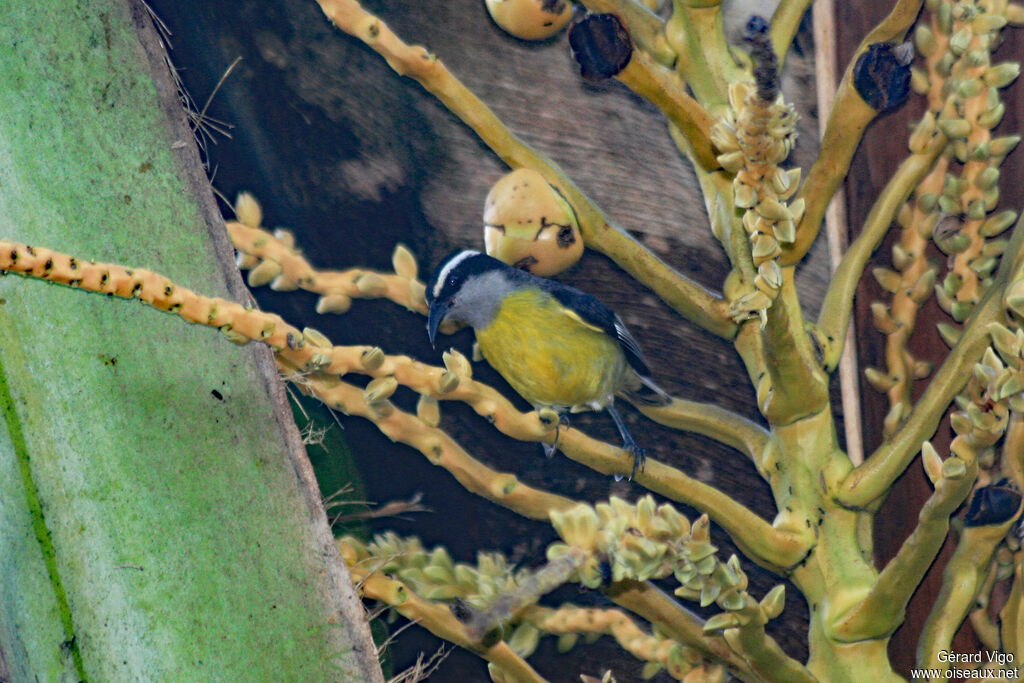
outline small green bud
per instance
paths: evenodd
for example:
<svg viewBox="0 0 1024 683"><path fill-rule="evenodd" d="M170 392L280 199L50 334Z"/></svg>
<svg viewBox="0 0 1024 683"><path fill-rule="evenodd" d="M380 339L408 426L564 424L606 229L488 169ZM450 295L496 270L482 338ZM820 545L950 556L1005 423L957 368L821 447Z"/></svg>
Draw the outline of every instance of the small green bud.
<svg viewBox="0 0 1024 683"><path fill-rule="evenodd" d="M940 76L948 78L952 71L953 66L956 62L956 58L951 52L945 52L936 63L934 68Z"/></svg>
<svg viewBox="0 0 1024 683"><path fill-rule="evenodd" d="M959 56L967 51L973 38L973 33L969 27L964 27L959 30L950 37L949 42L949 48L954 55Z"/></svg>
<svg viewBox="0 0 1024 683"><path fill-rule="evenodd" d="M868 367L864 371L866 378L873 388L881 393L887 393L896 383L895 379L888 374L872 367Z"/></svg>
<svg viewBox="0 0 1024 683"><path fill-rule="evenodd" d="M878 330L884 334L889 335L898 330L900 326L890 314L889 307L885 302L880 301L876 301L871 303L870 307L872 314L873 323Z"/></svg>
<svg viewBox="0 0 1024 683"><path fill-rule="evenodd" d="M329 339L322 333L315 329L310 327L305 327L302 332L304 342L316 347L329 349L333 347L333 345Z"/></svg>
<svg viewBox="0 0 1024 683"><path fill-rule="evenodd" d="M248 272L247 282L250 287L260 287L268 284L280 274L282 269L280 263L270 260L265 260Z"/></svg>
<svg viewBox="0 0 1024 683"><path fill-rule="evenodd" d="M983 141L968 149L968 160L973 161L987 161L991 156L989 141Z"/></svg>
<svg viewBox="0 0 1024 683"><path fill-rule="evenodd" d="M986 217L987 213L984 203L982 200L975 199L970 201L965 214L968 219L974 221L981 221Z"/></svg>
<svg viewBox="0 0 1024 683"><path fill-rule="evenodd" d="M999 202L1000 190L998 186L993 186L983 191L983 198L984 206L987 212L994 211Z"/></svg>
<svg viewBox="0 0 1024 683"><path fill-rule="evenodd" d="M398 383L395 376L389 376L378 378L371 381L364 390L364 395L367 402L371 404L379 402L390 397L398 387Z"/></svg>
<svg viewBox="0 0 1024 683"><path fill-rule="evenodd" d="M1024 279L1021 279L1011 284L1004 298L1004 305L1011 311L1019 317L1024 318Z"/></svg>
<svg viewBox="0 0 1024 683"><path fill-rule="evenodd" d="M959 435L967 434L972 430L973 426L970 420L964 412L956 412L951 415L951 425L955 433Z"/></svg>
<svg viewBox="0 0 1024 683"><path fill-rule="evenodd" d="M938 46L937 42L933 33L924 23L919 23L916 28L914 34L914 43L917 50L922 56L929 56L934 53Z"/></svg>
<svg viewBox="0 0 1024 683"><path fill-rule="evenodd" d="M355 287L365 296L374 298L383 296L387 291L387 284L383 277L375 273L371 273L367 272L360 275L354 280Z"/></svg>
<svg viewBox="0 0 1024 683"><path fill-rule="evenodd" d="M911 67L911 87L916 94L923 95L927 94L930 89L930 84L927 73L924 70L917 67Z"/></svg>
<svg viewBox="0 0 1024 683"><path fill-rule="evenodd" d="M998 264L998 259L993 257L975 259L970 265L971 269L981 277L986 277L992 273Z"/></svg>
<svg viewBox="0 0 1024 683"><path fill-rule="evenodd" d="M760 606L766 618L770 620L775 618L782 614L785 605L786 589L784 584L779 584L770 590L762 600Z"/></svg>
<svg viewBox="0 0 1024 683"><path fill-rule="evenodd" d="M939 29L943 34L950 34L952 30L953 20L953 7L951 2L940 1L938 10L935 14L936 21Z"/></svg>
<svg viewBox="0 0 1024 683"><path fill-rule="evenodd" d="M957 93L961 98L968 99L976 96L981 93L986 86L986 84L982 79L976 78L970 78L961 82L957 88Z"/></svg>
<svg viewBox="0 0 1024 683"><path fill-rule="evenodd" d="M1006 136L994 138L989 141L989 151L992 156L1001 157L1008 155L1017 145L1021 139L1020 135L1015 134Z"/></svg>
<svg viewBox="0 0 1024 683"><path fill-rule="evenodd" d="M973 68L988 64L990 59L990 53L984 49L977 49L975 50L970 50L963 58L967 66Z"/></svg>
<svg viewBox="0 0 1024 683"><path fill-rule="evenodd" d="M965 462L958 457L954 456L947 459L942 463L941 470L943 478L953 480L959 479L966 475L967 470Z"/></svg>
<svg viewBox="0 0 1024 683"><path fill-rule="evenodd" d="M352 301L348 295L339 293L337 294L330 294L320 297L316 304L315 309L318 314L332 313L339 314L347 312L350 309Z"/></svg>
<svg viewBox="0 0 1024 683"><path fill-rule="evenodd" d="M371 347L363 352L361 356L361 361L363 368L371 372L380 368L383 364L386 358L383 350L378 347Z"/></svg>
<svg viewBox="0 0 1024 683"><path fill-rule="evenodd" d="M1005 105L1000 101L996 106L986 110L977 117L977 122L980 127L990 130L999 124L1005 112Z"/></svg>
<svg viewBox="0 0 1024 683"><path fill-rule="evenodd" d="M1014 81L1019 76L1020 70L1020 64L1015 62L1008 62L992 66L986 70L983 77L985 84L991 87L1000 88L1004 88Z"/></svg>
<svg viewBox="0 0 1024 683"><path fill-rule="evenodd" d="M943 322L937 324L937 329L940 335L947 345L951 348L956 345L962 335L962 329L959 327L949 323Z"/></svg>
<svg viewBox="0 0 1024 683"><path fill-rule="evenodd" d="M952 318L957 322L962 323L969 317L974 308L974 303L963 301L957 301L952 304L949 312Z"/></svg>
<svg viewBox="0 0 1024 683"><path fill-rule="evenodd" d="M872 272L876 280L885 291L892 293L898 291L901 285L901 278L899 273L883 267L875 267Z"/></svg>
<svg viewBox="0 0 1024 683"><path fill-rule="evenodd" d="M989 12L987 13L980 13L973 19L971 27L976 34L992 33L1001 29L1007 24L1007 19L1005 15L997 12Z"/></svg>
<svg viewBox="0 0 1024 683"><path fill-rule="evenodd" d="M953 272L949 272L943 281L942 288L947 295L954 296L963 285L963 278L959 273Z"/></svg>
<svg viewBox="0 0 1024 683"><path fill-rule="evenodd" d="M428 395L421 395L417 403L416 412L418 418L431 427L437 427L440 423L441 414L438 400Z"/></svg>
<svg viewBox="0 0 1024 683"><path fill-rule="evenodd" d="M733 628L737 628L743 624L739 616L734 612L725 612L713 616L706 621L703 628L705 633L713 633Z"/></svg>
<svg viewBox="0 0 1024 683"><path fill-rule="evenodd" d="M948 138L953 139L964 138L968 136L972 129L971 123L963 119L940 119L937 125Z"/></svg>
<svg viewBox="0 0 1024 683"><path fill-rule="evenodd" d="M921 452L923 466L926 474L933 485L937 484L942 477L942 460L934 447L929 441L925 441L922 445Z"/></svg>
<svg viewBox="0 0 1024 683"><path fill-rule="evenodd" d="M941 195L938 200L938 206L941 211L946 214L951 215L959 213L960 209L960 205L958 201L947 195Z"/></svg>
<svg viewBox="0 0 1024 683"><path fill-rule="evenodd" d="M936 207L938 203L938 195L930 192L918 195L917 200L918 207L925 212L932 212Z"/></svg>
<svg viewBox="0 0 1024 683"><path fill-rule="evenodd" d="M398 244L395 249L392 255L392 263L395 273L402 277L412 279L417 278L418 268L415 258L410 250L402 244Z"/></svg>
<svg viewBox="0 0 1024 683"><path fill-rule="evenodd" d="M734 190L736 207L751 209L758 204L758 194L754 187L743 183L735 183Z"/></svg>

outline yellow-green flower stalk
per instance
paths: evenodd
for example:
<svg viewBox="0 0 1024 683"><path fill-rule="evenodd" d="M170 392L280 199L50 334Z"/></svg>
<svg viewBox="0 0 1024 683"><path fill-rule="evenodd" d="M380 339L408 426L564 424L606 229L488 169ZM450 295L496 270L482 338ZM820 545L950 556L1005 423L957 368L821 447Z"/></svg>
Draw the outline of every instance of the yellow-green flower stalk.
<svg viewBox="0 0 1024 683"><path fill-rule="evenodd" d="M874 326L886 336L885 369L867 368L864 373L870 384L877 390L887 394L890 407L883 424L884 434L890 436L911 410L913 382L928 375L930 366L914 357L906 344L913 334L919 309L931 296L939 269L927 256L926 251L941 215L937 204L949 163L949 154L941 154L932 169L918 184L911 199L900 209L897 219L901 229L898 241L892 248L892 270L876 267L874 274L881 287L891 295L891 299L872 302L871 308ZM915 47L924 58L924 69L913 68L911 83L917 93L927 98L928 108L908 141L911 153L920 154L941 134L936 125L936 117L943 110L947 94L946 79L938 64L948 52L949 35L933 13L929 25L919 24L914 36Z"/></svg>
<svg viewBox="0 0 1024 683"><path fill-rule="evenodd" d="M789 156L795 137L796 114L792 106L784 102L778 88L777 60L769 41L767 23L752 21L749 29L756 84L741 82L731 83L728 90L729 108L712 130L712 140L719 151L718 161L726 171L734 175L732 186L735 207L742 211L742 223L747 235L754 269L752 287L731 302L730 314L737 323L754 316L766 320L766 310L778 296L783 284L783 276L778 260L783 245L791 244L795 239L797 226L803 214L803 202L799 201L790 206L785 203L798 190L800 170L786 171L780 164Z"/></svg>
<svg viewBox="0 0 1024 683"><path fill-rule="evenodd" d="M1019 135L994 137L991 131L1002 119L1005 108L998 91L1012 82L1019 73L1019 63L991 64L991 51L998 45L1000 32L1006 23L1006 0L965 1L937 0L928 4L934 16L932 40L921 30L918 42L932 45L939 58L935 63L936 74L929 78L940 78L946 96L936 124L951 141L954 154L962 166L958 173L947 174L942 192L936 199L939 211L955 219L956 229L935 234L935 243L952 258L953 264L942 285L936 291L940 305L959 323L966 319L991 283L991 276L1007 243L995 238L1015 222L1016 214L1011 211L993 215L999 200L999 165L1020 140ZM937 37L941 31L949 37L944 42Z"/></svg>

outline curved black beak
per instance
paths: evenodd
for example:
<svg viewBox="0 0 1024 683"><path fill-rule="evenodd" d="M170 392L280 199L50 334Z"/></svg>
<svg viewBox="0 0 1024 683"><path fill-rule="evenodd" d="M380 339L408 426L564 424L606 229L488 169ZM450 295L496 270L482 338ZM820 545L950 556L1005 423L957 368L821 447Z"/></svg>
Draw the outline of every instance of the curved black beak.
<svg viewBox="0 0 1024 683"><path fill-rule="evenodd" d="M431 303L429 311L427 327L428 335L430 341L433 347L437 347L435 341L437 332L440 325L443 321L449 307L447 303L443 301L436 300Z"/></svg>

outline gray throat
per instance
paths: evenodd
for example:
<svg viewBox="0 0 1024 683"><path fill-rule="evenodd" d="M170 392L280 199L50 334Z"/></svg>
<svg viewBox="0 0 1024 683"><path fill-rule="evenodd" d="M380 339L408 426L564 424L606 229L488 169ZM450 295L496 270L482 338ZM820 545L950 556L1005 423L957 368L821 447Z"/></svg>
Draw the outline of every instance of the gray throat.
<svg viewBox="0 0 1024 683"><path fill-rule="evenodd" d="M504 272L492 271L473 276L466 281L456 296L453 305L446 318L460 321L476 329L486 328L497 314L503 300L515 287Z"/></svg>

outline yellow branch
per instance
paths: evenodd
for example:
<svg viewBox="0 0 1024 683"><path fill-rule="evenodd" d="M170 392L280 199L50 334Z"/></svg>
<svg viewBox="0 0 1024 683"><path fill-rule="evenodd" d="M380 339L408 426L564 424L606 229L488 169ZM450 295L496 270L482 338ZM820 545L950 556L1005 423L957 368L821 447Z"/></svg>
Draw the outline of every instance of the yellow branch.
<svg viewBox="0 0 1024 683"><path fill-rule="evenodd" d="M688 142L687 149L693 162L709 172L720 167L709 135L714 120L700 104L686 93L684 84L674 72L658 64L647 53L634 51L633 57L616 78L632 90L657 106Z"/></svg>
<svg viewBox="0 0 1024 683"><path fill-rule="evenodd" d="M746 622L735 628L727 629L724 633L726 639L734 649L741 651L754 672L759 674L768 680L792 683L818 683L818 679L810 673L805 666L785 653L774 638L768 635L765 629L764 617L758 618L760 610L756 602L737 614L745 614Z"/></svg>
<svg viewBox="0 0 1024 683"><path fill-rule="evenodd" d="M802 19L808 8L813 0L781 0L771 18L770 26L772 46L780 61L780 66L784 60L799 29Z"/></svg>
<svg viewBox="0 0 1024 683"><path fill-rule="evenodd" d="M666 23L666 38L678 55L676 67L701 103L714 112L717 107L726 103L728 84L749 78L748 74L736 64L725 36L722 21L721 0L673 0L673 13Z"/></svg>
<svg viewBox="0 0 1024 683"><path fill-rule="evenodd" d="M824 364L827 369L835 368L840 359L853 308L853 298L870 257L887 233L900 208L914 189L930 171L945 144L945 138L940 135L924 152L912 155L903 161L874 204L857 239L852 243L836 270L823 302L818 324L822 340L826 344Z"/></svg>
<svg viewBox="0 0 1024 683"><path fill-rule="evenodd" d="M744 453L756 464L760 463L761 457L770 437L769 433L758 424L723 408L710 404L680 399L675 399L667 406L637 406L637 409L647 417L663 425L685 431L695 432L707 436L732 447Z"/></svg>
<svg viewBox="0 0 1024 683"><path fill-rule="evenodd" d="M939 655L944 651L951 651L952 638L974 604L974 600L986 577L996 548L1020 514L1019 508L1017 513L1000 525L965 527L955 551L944 571L941 589L933 604L919 639L916 661L918 667L945 670L949 669L948 658Z"/></svg>
<svg viewBox="0 0 1024 683"><path fill-rule="evenodd" d="M924 0L898 0L891 13L865 37L852 57L839 86L823 139L818 160L814 163L798 196L806 201L806 211L797 229L797 239L780 257L784 266L798 263L808 251L817 237L826 208L839 185L845 177L864 130L878 112L867 105L853 87L853 69L857 59L871 44L901 40L920 12Z"/></svg>
<svg viewBox="0 0 1024 683"><path fill-rule="evenodd" d="M883 495L919 450L923 441L934 433L946 409L969 378L973 367L990 343L989 324L1003 318L1003 289L1024 258L1024 217L1017 224L1008 244L993 283L966 322L959 340L936 373L903 425L862 464L850 472L844 480L837 497L842 504L857 508L864 508Z"/></svg>
<svg viewBox="0 0 1024 683"><path fill-rule="evenodd" d="M802 535L776 528L748 508L721 491L687 475L682 471L649 458L644 469L633 478L639 484L672 500L686 504L708 514L710 518L727 532L744 554L757 563L774 571L780 571L798 564L806 555L813 543L813 532ZM559 439L559 447L568 457L602 473L628 475L632 469L633 456L629 452L594 440L575 430L566 430Z"/></svg>
<svg viewBox="0 0 1024 683"><path fill-rule="evenodd" d="M965 464L965 469L954 478L944 477L939 480L934 491L919 513L917 526L901 547L898 553L886 566L863 601L833 624L832 631L840 642L854 642L888 636L903 622L906 606L944 543L948 532L950 516L969 495L977 478L978 466L976 460Z"/></svg>
<svg viewBox="0 0 1024 683"><path fill-rule="evenodd" d="M766 392L758 391L759 410L772 425L788 424L821 411L829 405L828 379L815 357L796 292L794 267L782 269L782 285L779 295L767 312L767 324L760 330L763 341L764 364L759 370L767 375L771 390Z"/></svg>
<svg viewBox="0 0 1024 683"><path fill-rule="evenodd" d="M344 312L352 298L386 298L418 313L427 314L423 283L415 279L415 270L411 276L377 272L355 267L344 271L323 271L315 269L294 247L289 236L282 239L287 233L276 235L257 227L249 226L237 221L226 221L226 228L233 244L241 253L238 260L241 268L250 269L249 284L254 287L269 283L271 288L280 291L300 289L322 295L317 305L318 312Z"/></svg>
<svg viewBox="0 0 1024 683"><path fill-rule="evenodd" d="M1001 316L1001 300L992 294L1000 288L996 285L978 306L965 328L960 340L947 357L910 413L905 423L867 459L846 476L837 496L840 503L854 509L863 509L885 494L920 449L922 443L934 433L947 408L966 383L973 367L990 343L988 324Z"/></svg>
<svg viewBox="0 0 1024 683"><path fill-rule="evenodd" d="M342 30L358 38L380 54L396 72L415 79L472 129L505 163L514 168L527 167L538 171L565 196L577 213L585 243L613 259L617 264L652 290L677 312L715 334L727 338L735 334L736 327L728 317L726 304L721 297L672 269L618 227L612 225L603 213L567 176L554 162L529 148L512 133L483 102L451 74L441 62L424 48L405 44L378 18L367 12L354 0L318 0L325 14Z"/></svg>
<svg viewBox="0 0 1024 683"><path fill-rule="evenodd" d="M743 681L763 681L767 680L754 674L742 656L731 650L727 643L720 636L703 632L704 621L684 607L652 583L628 580L614 583L605 591L607 596L616 603L657 626L661 632L677 641L697 650L710 659L728 665Z"/></svg>
<svg viewBox="0 0 1024 683"><path fill-rule="evenodd" d="M352 371L403 384L426 396L464 401L495 424L500 431L520 440L554 442L557 424L546 424L536 412L522 413L495 389L470 379L467 360L459 354L448 357L459 372L427 365L404 356L386 356L379 348L366 346L334 346L316 330L298 330L276 315L252 309L226 300L201 296L152 271L80 260L51 250L0 240L0 269L97 292L137 299L195 323L218 327L235 342L262 341L274 349L286 372L306 373L297 384L303 390L315 394L331 408L371 418L387 436L413 445L434 462L447 467L466 488L530 517L546 519L551 509L562 509L575 503L570 499L541 492L519 483L512 474L496 474L469 456L443 432L396 408L385 400L370 406L363 390L342 381L339 377ZM667 484L657 487L664 493L678 489L678 499L691 504L703 500L723 527L750 539L745 546L770 550L763 561L770 564L776 553L771 544L781 537L768 524L724 494L668 466L648 460L648 468ZM605 472L629 473L632 467L633 454L591 438L574 429L562 429L559 442L571 457ZM715 507L724 514L736 514L735 523L719 519ZM789 552L783 544L779 558L786 560Z"/></svg>
<svg viewBox="0 0 1024 683"><path fill-rule="evenodd" d="M672 656L682 645L668 638L647 634L623 611L616 609L584 608L571 605L562 605L558 609L536 606L529 608L522 616L522 620L532 624L542 631L553 634L581 634L609 635L614 638L623 649L641 661L656 662L662 666L677 680L682 680L696 663L685 658Z"/></svg>
<svg viewBox="0 0 1024 683"><path fill-rule="evenodd" d="M442 429L428 425L417 417L398 409L388 402L373 404L367 403L364 390L330 375L314 374L299 378L294 382L300 390L317 398L330 408L371 420L390 439L409 445L421 452L432 464L445 468L468 490L529 518L547 520L551 511L569 509L578 503L574 500L531 487L520 482L513 474L497 472L472 457ZM292 367L278 364L287 377Z"/></svg>
<svg viewBox="0 0 1024 683"><path fill-rule="evenodd" d="M408 619L421 625L439 637L474 653L492 663L516 681L523 683L545 683L546 679L541 676L502 640L491 646L486 646L469 638L463 626L455 617L447 605L437 604L423 599L402 583L376 573L370 573L358 564L349 568L353 578L365 597L387 603Z"/></svg>
<svg viewBox="0 0 1024 683"><path fill-rule="evenodd" d="M1000 623L1000 638L1004 651L1014 655L1018 661L1024 650L1024 643L1021 639L1024 635L1024 611L1022 604L1024 597L1024 552L1018 550L1014 555L1014 570L1011 591L1006 603L999 613Z"/></svg>

